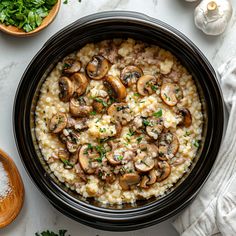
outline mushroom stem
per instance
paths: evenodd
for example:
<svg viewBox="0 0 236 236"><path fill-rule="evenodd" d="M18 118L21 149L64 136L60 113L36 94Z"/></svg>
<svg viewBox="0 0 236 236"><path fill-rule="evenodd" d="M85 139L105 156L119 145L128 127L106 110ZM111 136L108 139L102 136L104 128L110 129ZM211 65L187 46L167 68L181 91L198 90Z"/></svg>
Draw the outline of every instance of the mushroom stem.
<svg viewBox="0 0 236 236"><path fill-rule="evenodd" d="M208 16L214 16L214 15L218 14L219 10L217 3L214 1L210 1L207 5L207 12Z"/></svg>

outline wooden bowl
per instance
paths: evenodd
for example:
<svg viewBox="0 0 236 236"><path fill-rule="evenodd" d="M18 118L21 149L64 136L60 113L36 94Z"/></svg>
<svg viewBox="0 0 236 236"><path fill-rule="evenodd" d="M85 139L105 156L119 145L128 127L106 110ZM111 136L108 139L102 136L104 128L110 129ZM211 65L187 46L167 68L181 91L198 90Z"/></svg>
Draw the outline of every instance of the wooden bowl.
<svg viewBox="0 0 236 236"><path fill-rule="evenodd" d="M20 211L22 207L24 200L24 186L21 177L15 164L11 158L4 152L0 149L0 162L2 163L5 170L8 173L9 183L11 190L5 198L1 198L0 201L0 229L8 225L16 218Z"/></svg>
<svg viewBox="0 0 236 236"><path fill-rule="evenodd" d="M50 11L47 17L44 18L41 25L34 30L29 32L26 32L14 26L8 25L10 26L6 26L5 24L0 24L0 30L6 33L14 36L21 37L31 36L36 34L45 28L51 23L52 23L59 11L61 4L61 0L58 0L58 1L53 7Z"/></svg>

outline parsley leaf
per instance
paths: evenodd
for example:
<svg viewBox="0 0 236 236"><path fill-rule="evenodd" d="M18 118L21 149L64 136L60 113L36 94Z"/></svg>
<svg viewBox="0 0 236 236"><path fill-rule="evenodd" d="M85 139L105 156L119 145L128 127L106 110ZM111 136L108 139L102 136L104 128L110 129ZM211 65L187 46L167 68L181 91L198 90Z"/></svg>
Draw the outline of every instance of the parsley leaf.
<svg viewBox="0 0 236 236"><path fill-rule="evenodd" d="M153 112L153 116L157 117L158 118L162 117L162 109L160 109L160 110L154 113Z"/></svg>

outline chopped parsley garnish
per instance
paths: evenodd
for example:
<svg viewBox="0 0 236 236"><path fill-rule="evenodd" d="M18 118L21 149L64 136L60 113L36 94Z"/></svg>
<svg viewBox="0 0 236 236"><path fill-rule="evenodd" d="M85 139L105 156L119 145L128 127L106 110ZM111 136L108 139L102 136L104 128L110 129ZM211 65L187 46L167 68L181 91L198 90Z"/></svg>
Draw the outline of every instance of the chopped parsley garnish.
<svg viewBox="0 0 236 236"><path fill-rule="evenodd" d="M138 93L134 93L134 96L139 97L140 97L140 94Z"/></svg>
<svg viewBox="0 0 236 236"><path fill-rule="evenodd" d="M145 119L143 119L143 122L142 122L144 126L153 126L153 124L149 121Z"/></svg>
<svg viewBox="0 0 236 236"><path fill-rule="evenodd" d="M169 96L165 93L164 94L165 98L169 101L171 100Z"/></svg>
<svg viewBox="0 0 236 236"><path fill-rule="evenodd" d="M184 137L186 137L190 135L190 132L188 131L186 131L184 135Z"/></svg>
<svg viewBox="0 0 236 236"><path fill-rule="evenodd" d="M99 145L95 146L95 147L101 158L103 158L105 155L106 151L104 147L105 146Z"/></svg>
<svg viewBox="0 0 236 236"><path fill-rule="evenodd" d="M193 145L197 148L199 148L200 145L198 140L194 140Z"/></svg>
<svg viewBox="0 0 236 236"><path fill-rule="evenodd" d="M64 164L65 165L73 167L75 165L71 163L67 160L63 159L62 159L61 160Z"/></svg>
<svg viewBox="0 0 236 236"><path fill-rule="evenodd" d="M142 140L143 138L144 137L139 136L141 137L139 137L136 139L139 144Z"/></svg>
<svg viewBox="0 0 236 236"><path fill-rule="evenodd" d="M28 32L32 31L42 24L43 19L47 16L48 16L49 12L52 8L57 2L57 0L37 0L31 1L27 0L3 0L5 1L0 1L0 22L6 25L11 25L23 30L26 32Z"/></svg>
<svg viewBox="0 0 236 236"><path fill-rule="evenodd" d="M142 163L147 166L149 167L149 166L145 161L141 160L141 164Z"/></svg>
<svg viewBox="0 0 236 236"><path fill-rule="evenodd" d="M106 128L101 128L98 130L102 133L106 132Z"/></svg>
<svg viewBox="0 0 236 236"><path fill-rule="evenodd" d="M86 150L84 151L84 155L88 155L88 151L93 149L93 148L92 144L89 143Z"/></svg>
<svg viewBox="0 0 236 236"><path fill-rule="evenodd" d="M95 159L97 162L101 163L103 158L101 157L99 157Z"/></svg>
<svg viewBox="0 0 236 236"><path fill-rule="evenodd" d="M96 111L92 111L91 113L90 111L90 115L96 115Z"/></svg>
<svg viewBox="0 0 236 236"><path fill-rule="evenodd" d="M120 111L125 109L129 107L127 106L120 106L115 109L118 111Z"/></svg>
<svg viewBox="0 0 236 236"><path fill-rule="evenodd" d="M66 236L66 234L67 230L59 230L59 233L58 234L53 232L54 231L52 231L46 230L48 231L44 231L40 233L35 233L35 236ZM68 236L70 236L69 234Z"/></svg>
<svg viewBox="0 0 236 236"><path fill-rule="evenodd" d="M153 116L157 117L158 118L162 117L162 109L160 109L160 110L154 113L153 112Z"/></svg>
<svg viewBox="0 0 236 236"><path fill-rule="evenodd" d="M95 101L100 103L105 107L109 106L108 105L106 102L99 98L94 98Z"/></svg>
<svg viewBox="0 0 236 236"><path fill-rule="evenodd" d="M151 89L154 91L157 91L158 87L154 85L151 85Z"/></svg>
<svg viewBox="0 0 236 236"><path fill-rule="evenodd" d="M122 155L118 155L117 157L116 155L116 159L119 161L121 161L124 157Z"/></svg>
<svg viewBox="0 0 236 236"><path fill-rule="evenodd" d="M135 130L134 132L133 130L129 128L129 133L126 134L131 137L132 136L135 134Z"/></svg>

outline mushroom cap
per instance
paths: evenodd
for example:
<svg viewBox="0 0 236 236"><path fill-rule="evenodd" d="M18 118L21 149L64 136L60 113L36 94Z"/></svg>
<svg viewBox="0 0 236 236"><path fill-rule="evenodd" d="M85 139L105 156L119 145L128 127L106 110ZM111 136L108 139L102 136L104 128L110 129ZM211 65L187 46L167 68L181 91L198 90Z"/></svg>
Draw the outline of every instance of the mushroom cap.
<svg viewBox="0 0 236 236"><path fill-rule="evenodd" d="M74 85L72 81L67 77L64 76L60 78L58 82L59 86L59 90L60 90L59 96L60 100L64 102L68 102L72 96L74 92Z"/></svg>
<svg viewBox="0 0 236 236"><path fill-rule="evenodd" d="M155 181L160 182L164 180L169 176L171 172L171 168L170 164L166 161L160 161L162 162L158 162L158 163L160 174L161 175L157 176L157 180Z"/></svg>
<svg viewBox="0 0 236 236"><path fill-rule="evenodd" d="M191 113L187 108L179 108L177 112L178 116L179 114L181 118L181 121L177 124L179 125L187 127L191 126L192 122L192 118Z"/></svg>
<svg viewBox="0 0 236 236"><path fill-rule="evenodd" d="M110 154L109 152L106 156L107 159L111 165L118 165L122 162L121 161L119 158L120 155L117 155L112 152Z"/></svg>
<svg viewBox="0 0 236 236"><path fill-rule="evenodd" d="M182 90L178 84L174 83L163 83L161 87L161 97L165 104L169 106L174 106L182 99L183 95L183 94Z"/></svg>
<svg viewBox="0 0 236 236"><path fill-rule="evenodd" d="M87 76L91 78L91 79L98 80L102 79L107 73L109 69L110 65L110 63L107 59L100 55L97 55L93 56L92 60L87 64L86 69Z"/></svg>
<svg viewBox="0 0 236 236"><path fill-rule="evenodd" d="M114 119L116 121L123 125L124 125L131 121L132 119L131 112L129 107L127 103L113 103L108 109L107 111L108 115L112 116Z"/></svg>
<svg viewBox="0 0 236 236"><path fill-rule="evenodd" d="M159 136L163 130L164 128L164 123L162 118L151 117L153 118L149 118L148 120L151 125L146 126L146 131L149 137L154 138L152 139L156 140L160 137Z"/></svg>
<svg viewBox="0 0 236 236"><path fill-rule="evenodd" d="M75 93L76 91L77 96L80 96L85 93L88 85L88 80L84 74L80 73L74 73L70 78L74 83L75 89Z"/></svg>
<svg viewBox="0 0 236 236"><path fill-rule="evenodd" d="M81 104L81 102L74 98L73 97L70 101L69 105L69 109L72 116L77 117L87 117L92 110L92 106L88 106L88 105Z"/></svg>
<svg viewBox="0 0 236 236"><path fill-rule="evenodd" d="M112 76L108 75L110 76L106 76L104 80L104 85L108 90L108 95L118 100L119 101L123 100L127 95L127 92L125 87L122 83L119 78Z"/></svg>
<svg viewBox="0 0 236 236"><path fill-rule="evenodd" d="M151 157L147 156L147 157L142 158L144 159L138 159L137 162L136 160L134 164L137 171L142 172L147 172L154 168L154 159Z"/></svg>
<svg viewBox="0 0 236 236"><path fill-rule="evenodd" d="M155 83L157 80L155 76L151 75L145 75L143 76L138 79L137 86L137 90L140 95L145 96L149 95L155 92L155 90L153 90L151 84L152 86L151 81L153 81Z"/></svg>
<svg viewBox="0 0 236 236"><path fill-rule="evenodd" d="M80 149L79 154L79 162L81 167L85 173L89 174L93 174L95 171L95 169L91 167L91 161L94 159L99 157L99 155L94 153L90 153L90 151L88 149L88 145L84 144Z"/></svg>
<svg viewBox="0 0 236 236"><path fill-rule="evenodd" d="M131 185L137 185L140 181L140 177L138 173L127 173L123 175L119 178L119 183L122 189L125 190L129 190Z"/></svg>
<svg viewBox="0 0 236 236"><path fill-rule="evenodd" d="M63 71L64 74L72 74L80 71L81 67L81 62L77 60L71 58L67 58L69 59L64 60Z"/></svg>
<svg viewBox="0 0 236 236"><path fill-rule="evenodd" d="M156 174L156 170L154 169L152 169L148 174L149 181L146 183L149 185L151 185L155 183L157 178Z"/></svg>
<svg viewBox="0 0 236 236"><path fill-rule="evenodd" d="M141 180L140 185L140 187L146 189L150 187L147 185L149 181L149 180L148 176L144 175Z"/></svg>
<svg viewBox="0 0 236 236"><path fill-rule="evenodd" d="M123 70L122 70L120 78L122 82L124 85L129 87L130 86L133 84L135 84L140 77L143 76L143 72L142 69L136 66L131 66L133 65L125 67Z"/></svg>
<svg viewBox="0 0 236 236"><path fill-rule="evenodd" d="M66 129L67 121L67 115L65 113L59 112L57 114L52 117L49 124L49 128L50 132L55 133L55 134L60 133L65 127Z"/></svg>
<svg viewBox="0 0 236 236"><path fill-rule="evenodd" d="M177 135L173 132L169 130L165 130L160 136L159 147L159 159L164 160L166 160L166 155L170 155L171 154L175 155L178 151L179 147L179 141Z"/></svg>

